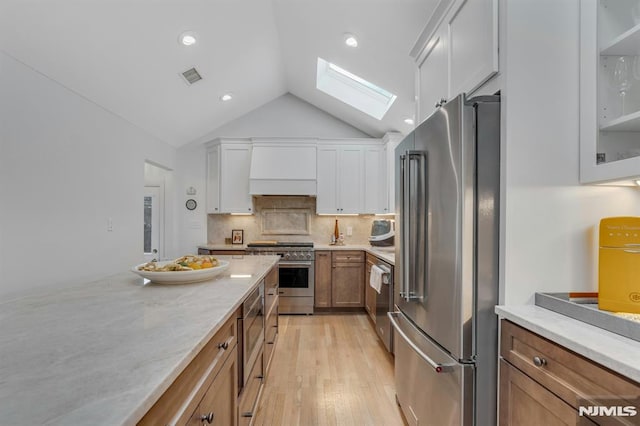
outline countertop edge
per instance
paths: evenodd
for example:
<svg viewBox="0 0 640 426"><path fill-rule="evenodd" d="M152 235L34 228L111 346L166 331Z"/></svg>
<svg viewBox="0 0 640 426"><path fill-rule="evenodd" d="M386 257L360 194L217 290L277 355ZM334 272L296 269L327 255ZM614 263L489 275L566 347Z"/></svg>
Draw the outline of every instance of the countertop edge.
<svg viewBox="0 0 640 426"><path fill-rule="evenodd" d="M626 377L640 383L640 366L637 361L640 357L640 342L625 337L537 306L533 305L509 306L499 305L495 307L495 314L552 341Z"/></svg>
<svg viewBox="0 0 640 426"><path fill-rule="evenodd" d="M266 269L244 293L232 306L228 311L196 345L175 367L165 378L159 386L154 389L140 405L133 411L129 415L125 421L125 425L136 425L167 390L176 379L188 366L199 353L214 336L231 317L236 310L241 306L244 300L260 283L266 276L269 271L278 263L279 259L274 259L270 266Z"/></svg>

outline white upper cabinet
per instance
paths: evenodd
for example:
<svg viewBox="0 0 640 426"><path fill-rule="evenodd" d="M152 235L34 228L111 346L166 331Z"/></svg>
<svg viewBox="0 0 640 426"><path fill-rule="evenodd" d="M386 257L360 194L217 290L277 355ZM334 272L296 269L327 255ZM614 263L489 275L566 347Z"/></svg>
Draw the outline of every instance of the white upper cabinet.
<svg viewBox="0 0 640 426"><path fill-rule="evenodd" d="M251 162L251 153L252 147L251 143L221 142L207 146L207 158L208 162L207 169L207 213L253 213L251 196L249 192L249 174Z"/></svg>
<svg viewBox="0 0 640 426"><path fill-rule="evenodd" d="M363 201L364 197L364 153L361 146L353 145L318 145L317 188L316 210L318 214L354 214L363 213L364 207Z"/></svg>
<svg viewBox="0 0 640 426"><path fill-rule="evenodd" d="M585 183L595 183L612 182L622 184L630 184L640 176L640 57L640 5L636 2L620 0L581 0L580 9L581 16L580 41L580 182Z"/></svg>
<svg viewBox="0 0 640 426"><path fill-rule="evenodd" d="M478 88L498 71L498 0L463 0L455 3L447 19L449 36L448 45L450 69L450 83L449 96L453 97L463 92L470 93Z"/></svg>
<svg viewBox="0 0 640 426"><path fill-rule="evenodd" d="M364 150L358 146L349 146L341 148L339 152L338 173L338 202L341 214L355 214L364 212Z"/></svg>
<svg viewBox="0 0 640 426"><path fill-rule="evenodd" d="M338 203L338 168L339 146L319 146L317 150L317 190L316 209L317 213L322 214L340 213Z"/></svg>
<svg viewBox="0 0 640 426"><path fill-rule="evenodd" d="M448 81L449 79L447 45L447 33L446 28L442 28L434 35L427 45L418 59L418 64L416 80L416 94L418 92L416 122L419 123L429 116L439 106L441 102L449 99Z"/></svg>
<svg viewBox="0 0 640 426"><path fill-rule="evenodd" d="M207 200L206 198L207 213L211 214L220 213L220 145L217 145L208 147L206 156L207 160L206 175L207 175L206 186Z"/></svg>
<svg viewBox="0 0 640 426"><path fill-rule="evenodd" d="M386 173L386 153L385 146L369 146L364 148L364 204L363 213L378 214L382 214L387 212L388 204L388 195Z"/></svg>
<svg viewBox="0 0 640 426"><path fill-rule="evenodd" d="M479 88L497 72L499 64L498 37L498 0L441 0L412 50L411 54L416 60L417 67L416 72L416 123L423 121L442 103L464 92L470 94Z"/></svg>
<svg viewBox="0 0 640 426"><path fill-rule="evenodd" d="M334 144L318 144L317 153L318 162L317 169L317 191L316 210L318 214L373 214L386 212L388 191L387 182L385 178L386 168L386 159L383 155L383 143L379 140L371 140L367 143L363 142Z"/></svg>

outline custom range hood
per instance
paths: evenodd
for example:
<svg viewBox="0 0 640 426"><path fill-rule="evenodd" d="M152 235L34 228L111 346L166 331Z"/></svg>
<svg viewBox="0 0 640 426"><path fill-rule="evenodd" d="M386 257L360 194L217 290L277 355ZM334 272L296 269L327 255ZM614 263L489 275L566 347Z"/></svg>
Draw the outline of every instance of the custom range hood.
<svg viewBox="0 0 640 426"><path fill-rule="evenodd" d="M263 142L254 141L252 151L250 172L249 191L251 195L297 195L316 196L316 143L307 141L287 141L287 143Z"/></svg>

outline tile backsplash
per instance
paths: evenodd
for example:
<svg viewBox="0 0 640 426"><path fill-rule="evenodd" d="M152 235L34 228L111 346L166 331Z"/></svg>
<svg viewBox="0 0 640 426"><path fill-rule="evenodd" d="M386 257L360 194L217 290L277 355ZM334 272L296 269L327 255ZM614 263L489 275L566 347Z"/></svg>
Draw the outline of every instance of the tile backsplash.
<svg viewBox="0 0 640 426"><path fill-rule="evenodd" d="M316 197L286 196L257 196L253 198L255 214L246 216L228 215L208 215L207 230L207 244L224 244L226 238L230 238L232 230L239 229L244 230L244 244L257 240L304 241L310 240L317 244L328 244L334 231L335 220L338 219L340 232L344 234L346 244L367 244L372 222L376 216L371 215L349 216L320 216L315 214L316 208ZM347 236L347 227L352 227L352 236Z"/></svg>

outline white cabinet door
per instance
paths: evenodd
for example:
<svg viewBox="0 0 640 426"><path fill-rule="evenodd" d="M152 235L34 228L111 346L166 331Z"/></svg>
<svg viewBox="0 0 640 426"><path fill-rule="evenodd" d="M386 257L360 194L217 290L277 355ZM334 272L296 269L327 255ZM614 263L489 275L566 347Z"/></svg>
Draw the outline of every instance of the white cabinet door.
<svg viewBox="0 0 640 426"><path fill-rule="evenodd" d="M362 213L364 208L364 187L363 183L364 177L364 158L362 146L356 146L352 147L342 147L339 154L338 185L338 207L341 214L355 214Z"/></svg>
<svg viewBox="0 0 640 426"><path fill-rule="evenodd" d="M207 193L206 208L207 213L210 214L220 213L220 146L219 145L211 147L207 151L207 174L206 189Z"/></svg>
<svg viewBox="0 0 640 426"><path fill-rule="evenodd" d="M357 145L327 145L318 147L317 182L317 189L316 210L318 214L357 214L364 213L364 151L363 146Z"/></svg>
<svg viewBox="0 0 640 426"><path fill-rule="evenodd" d="M498 71L498 0L459 0L453 7L447 18L448 26L448 46L450 70L450 84L449 95L452 97L464 92L469 93L476 89Z"/></svg>
<svg viewBox="0 0 640 426"><path fill-rule="evenodd" d="M339 147L335 146L319 146L317 150L317 187L316 210L318 214L334 214L339 213L337 202L338 174L338 167Z"/></svg>
<svg viewBox="0 0 640 426"><path fill-rule="evenodd" d="M386 175L386 147L378 146L367 146L364 150L364 208L362 213L373 214L381 214L386 213L388 191Z"/></svg>
<svg viewBox="0 0 640 426"><path fill-rule="evenodd" d="M221 213L252 213L252 200L249 191L249 177L251 161L251 144L232 144L226 145L222 144L221 149L220 206Z"/></svg>
<svg viewBox="0 0 640 426"><path fill-rule="evenodd" d="M416 116L416 124L421 122L430 115L435 109L437 104L443 99L449 99L448 82L447 32L445 28L440 28L429 41L422 52L418 57L418 65L416 79L416 92L418 96Z"/></svg>

